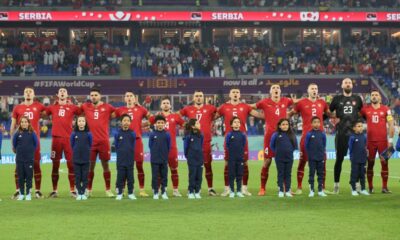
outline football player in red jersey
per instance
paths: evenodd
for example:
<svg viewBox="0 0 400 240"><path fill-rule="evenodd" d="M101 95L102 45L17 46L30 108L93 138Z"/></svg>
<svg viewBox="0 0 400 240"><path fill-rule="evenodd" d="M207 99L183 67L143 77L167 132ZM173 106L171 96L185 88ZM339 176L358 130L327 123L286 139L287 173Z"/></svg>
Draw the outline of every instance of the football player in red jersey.
<svg viewBox="0 0 400 240"><path fill-rule="evenodd" d="M295 114L297 113L301 116L303 125L302 130L302 135L300 143L300 156L298 168L297 173L297 182L298 182L296 194L302 194L302 182L304 175L304 169L306 164L308 160L305 148L305 139L308 132L312 130L312 126L311 125L313 117L318 117L320 120L320 122L323 123L323 115L325 114L330 117L329 107L326 102L318 97L318 87L316 83L312 83L308 85L307 93L308 91L308 98L305 98L298 101L295 106L292 113ZM324 192L325 190L326 162L325 160L324 165L323 190ZM324 131L323 125L321 123L320 130Z"/></svg>
<svg viewBox="0 0 400 240"><path fill-rule="evenodd" d="M171 105L170 100L167 96L161 99L160 109L161 107L161 112L155 115L161 115L165 117L166 121L164 128L170 134L171 140L171 147L169 153L168 159L168 163L171 173L171 178L173 186L173 196L178 197L182 196L178 189L179 184L178 165L178 152L176 138L177 127L183 127L185 121L181 118L180 114L171 112ZM154 117L153 115L150 119L150 122L152 125L155 124Z"/></svg>
<svg viewBox="0 0 400 240"><path fill-rule="evenodd" d="M224 117L225 134L226 134L233 130L231 128L230 122L233 117L238 117L242 123L240 127L240 131L247 135L247 119L249 115L259 118L264 118L264 116L256 111L251 106L247 104L242 102L240 98L241 98L240 89L236 88L231 88L229 94L230 100L220 106L217 113L216 118L220 117ZM248 147L248 143L246 143L244 157L244 163L243 180L242 193L247 196L251 196L251 194L248 190L248 181L249 175L248 162L248 153L249 155ZM225 160L224 178L225 184L225 189L221 196L228 196L230 192L229 184L228 167L227 163L228 159L228 152L224 142Z"/></svg>
<svg viewBox="0 0 400 240"><path fill-rule="evenodd" d="M380 154L389 146L393 147L394 123L390 108L382 104L381 103L381 98L380 94L376 89L371 92L371 104L363 107L360 113L366 119L367 123L367 143L368 153L367 175L369 190L370 193L373 193L373 176L374 174L373 169L377 152ZM388 166L388 162L382 159L381 160L382 193L391 193L387 186L389 173ZM389 140L387 138L389 133Z"/></svg>
<svg viewBox="0 0 400 240"><path fill-rule="evenodd" d="M180 110L179 113L180 115L189 119L197 119L200 123L201 127L201 131L204 137L203 148L203 155L205 172L205 176L207 180L208 188L208 196L215 196L217 195L213 187L213 182L212 159L212 148L211 144L212 138L212 130L213 122L217 109L214 105L205 104L204 95L202 91L195 91L193 95L193 105L189 105Z"/></svg>
<svg viewBox="0 0 400 240"><path fill-rule="evenodd" d="M150 117L150 114L147 109L141 106L137 103L137 99L133 91L126 91L125 93L124 100L127 106L120 107L115 110L114 116L119 117L125 114L127 114L131 117L132 121L131 122L130 129L134 131L136 135L134 158L136 163L137 173L139 185L139 196L146 197L150 196L145 192L144 186L145 182L145 176L143 168L144 156L143 150L142 131L142 120Z"/></svg>
<svg viewBox="0 0 400 240"><path fill-rule="evenodd" d="M19 124L21 117L25 116L29 119L38 139L38 147L36 148L34 160L34 170L35 192L35 198L42 198L43 196L40 190L41 188L41 179L42 177L40 165L41 156L40 149L40 126L39 121L42 115L45 110L45 106L35 100L35 90L31 87L27 86L24 90L24 101L20 104L14 107L12 114L12 118L10 130L10 136L13 136ZM16 191L12 198L15 199L19 196L18 182L18 177L15 171L15 177Z"/></svg>
<svg viewBox="0 0 400 240"><path fill-rule="evenodd" d="M270 88L270 98L266 98L261 100L255 104L251 104L253 108L262 110L264 114L265 122L264 149L264 161L261 172L261 186L258 195L261 196L265 195L266 190L265 189L269 174L269 168L271 164L272 159L275 155L273 151L270 148L270 142L272 135L276 130L277 125L280 119L287 118L288 108L294 103L291 98L281 97L281 90L280 85L276 84L272 84Z"/></svg>
<svg viewBox="0 0 400 240"><path fill-rule="evenodd" d="M72 132L72 125L74 117L75 116L80 114L80 108L70 102L68 98L68 92L66 88L59 88L57 95L58 100L54 104L47 107L46 114L52 116L52 134L51 157L53 163L52 172L52 182L53 190L48 197L54 198L58 196L58 190L59 171L60 163L63 153L67 162L68 172L68 176L70 187L70 192L72 197L76 198L75 185L75 178L72 160L72 151L70 143L70 136Z"/></svg>
<svg viewBox="0 0 400 240"><path fill-rule="evenodd" d="M111 190L111 173L109 167L110 153L109 130L109 125L112 114L115 110L115 108L109 104L105 103L101 100L101 95L100 90L96 88L92 88L90 91L90 98L91 102L83 103L80 110L84 113L88 123L89 129L93 136L93 143L91 148L90 161L90 166L88 178L88 184L87 195L91 197L92 189L92 185L94 177L94 171L96 164L97 155L99 155L102 164L103 170L103 175L105 182L106 196L111 197L115 197Z"/></svg>

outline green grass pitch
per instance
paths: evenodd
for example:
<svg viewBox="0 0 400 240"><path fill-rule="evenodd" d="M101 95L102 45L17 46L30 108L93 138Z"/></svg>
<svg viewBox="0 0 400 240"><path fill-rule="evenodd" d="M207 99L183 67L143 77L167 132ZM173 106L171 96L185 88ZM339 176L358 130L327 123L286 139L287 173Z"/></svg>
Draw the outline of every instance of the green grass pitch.
<svg viewBox="0 0 400 240"><path fill-rule="evenodd" d="M391 159L389 187L394 193L386 195L380 193L381 182L379 161L376 163L374 180L376 193L370 196L351 197L349 186L349 161L344 161L340 195L330 195L325 198L316 197L312 199L308 198L308 187L304 187L303 195L296 196L292 199L278 199L276 189L276 169L274 163L271 167L266 196L262 197L256 196L258 191L261 162L250 161L250 188L254 196L241 199L234 199L206 196L206 182L203 178L203 199L189 200L185 197L172 198L171 187L167 188L171 199L157 201L150 198L139 198L135 202L125 198L121 201L105 198L104 185L100 163L97 167L94 185L94 197L84 202L69 198L66 165L62 163L59 187L60 198L54 199L45 199L19 202L9 199L14 190L13 177L14 165L0 165L0 217L0 239L158 239L309 239L400 239L400 162ZM223 188L223 162L214 162L214 184L219 194ZM51 164L43 164L42 169L43 173L42 190L47 196L51 189ZM186 196L187 180L187 165L183 161L179 166L181 192ZM332 190L333 167L334 161L327 161L327 189ZM150 192L150 165L145 163L147 192ZM297 160L293 169L292 181L295 191ZM112 183L115 187L115 165L112 164ZM308 186L307 172L302 185ZM137 180L135 175L135 186L137 189Z"/></svg>

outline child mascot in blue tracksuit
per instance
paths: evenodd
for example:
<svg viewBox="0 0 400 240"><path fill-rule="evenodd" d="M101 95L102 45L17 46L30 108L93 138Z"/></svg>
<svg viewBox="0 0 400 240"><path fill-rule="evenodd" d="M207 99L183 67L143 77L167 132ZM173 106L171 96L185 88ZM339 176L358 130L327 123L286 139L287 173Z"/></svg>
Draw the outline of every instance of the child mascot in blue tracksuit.
<svg viewBox="0 0 400 240"><path fill-rule="evenodd" d="M292 128L291 128L289 120L284 118L278 122L277 127L277 131L272 135L271 140L270 147L275 153L275 160L277 168L278 176L278 181L279 191L278 196L281 197L292 197L291 190L291 175L293 163L293 153L298 147L296 136Z"/></svg>
<svg viewBox="0 0 400 240"><path fill-rule="evenodd" d="M360 194L365 195L370 195L368 191L366 190L365 185L365 180L366 168L365 170L367 159L367 140L365 135L363 132L363 123L361 119L353 122L353 133L350 137L348 142L350 159L351 163L351 168L350 183L352 190L352 196L358 196L359 194L356 189L356 183L360 181L361 189Z"/></svg>
<svg viewBox="0 0 400 240"><path fill-rule="evenodd" d="M168 198L166 191L167 184L168 180L168 157L170 149L171 143L170 134L164 130L166 119L161 115L157 115L155 118L154 131L150 134L149 139L149 145L151 157L152 181L152 186L154 194L152 199L159 200L159 195L158 182L160 177L161 183L161 195L164 200L167 200Z"/></svg>
<svg viewBox="0 0 400 240"><path fill-rule="evenodd" d="M315 173L317 173L318 179L318 195L322 197L328 196L324 193L323 188L324 169L325 161L326 137L325 133L320 130L321 122L320 118L314 116L311 121L312 130L306 134L305 143L305 149L307 153L309 164L309 182L310 190L309 197L314 197L314 179Z"/></svg>
<svg viewBox="0 0 400 240"><path fill-rule="evenodd" d="M203 144L204 138L200 131L200 122L196 119L190 119L185 126L185 136L183 140L184 142L184 154L187 160L188 168L189 183L188 190L189 191L188 198L191 199L200 199L201 197L200 193L202 181L203 163L204 162L203 155Z"/></svg>
<svg viewBox="0 0 400 240"><path fill-rule="evenodd" d="M88 183L88 176L90 163L89 159L91 146L92 146L92 135L89 131L85 116L80 116L76 118L76 124L75 129L70 138L71 145L73 152L73 165L75 177L75 182L77 193L76 200L87 200L85 193Z"/></svg>
<svg viewBox="0 0 400 240"><path fill-rule="evenodd" d="M12 140L14 154L16 152L16 169L18 177L18 183L20 192L17 200L24 200L31 201L31 193L33 173L34 153L38 145L38 140L36 135L27 117L22 117L20 120L20 124L18 130L13 137L13 142Z"/></svg>
<svg viewBox="0 0 400 240"><path fill-rule="evenodd" d="M230 190L230 199L235 197L234 183L236 179L237 190L235 194L239 197L245 197L242 193L242 184L244 165L244 155L245 147L247 140L246 135L240 131L241 122L238 117L233 117L230 122L231 127L232 131L227 134L225 139L226 147L228 151L228 171Z"/></svg>
<svg viewBox="0 0 400 240"><path fill-rule="evenodd" d="M115 140L115 144L117 159L117 183L116 181L117 195L116 200L121 200L123 196L123 189L126 181L127 182L128 194L128 198L132 200L136 200L134 193L134 179L133 175L134 169L134 151L136 138L136 134L129 128L131 123L131 117L126 114L121 116L121 129L119 129L118 133L114 136Z"/></svg>

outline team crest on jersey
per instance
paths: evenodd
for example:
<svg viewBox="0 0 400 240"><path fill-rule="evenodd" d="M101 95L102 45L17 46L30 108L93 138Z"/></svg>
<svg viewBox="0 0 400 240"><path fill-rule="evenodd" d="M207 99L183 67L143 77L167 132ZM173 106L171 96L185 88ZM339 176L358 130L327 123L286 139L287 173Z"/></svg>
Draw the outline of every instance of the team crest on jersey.
<svg viewBox="0 0 400 240"><path fill-rule="evenodd" d="M286 106L283 104L280 106L283 108Z"/></svg>
<svg viewBox="0 0 400 240"><path fill-rule="evenodd" d="M135 108L134 111L138 111L139 110Z"/></svg>
<svg viewBox="0 0 400 240"><path fill-rule="evenodd" d="M241 108L239 108L240 111L244 111L243 110L242 106Z"/></svg>
<svg viewBox="0 0 400 240"><path fill-rule="evenodd" d="M356 101L352 101L352 105L355 106L356 105Z"/></svg>
<svg viewBox="0 0 400 240"><path fill-rule="evenodd" d="M321 104L319 103L316 105L319 107L321 107Z"/></svg>
<svg viewBox="0 0 400 240"><path fill-rule="evenodd" d="M206 113L207 111L208 110L203 110L203 113Z"/></svg>
<svg viewBox="0 0 400 240"><path fill-rule="evenodd" d="M71 109L67 107L66 110L70 111L69 110Z"/></svg>
<svg viewBox="0 0 400 240"><path fill-rule="evenodd" d="M105 111L105 108L103 108L99 109L103 112Z"/></svg>
<svg viewBox="0 0 400 240"><path fill-rule="evenodd" d="M349 102L348 100L346 103L347 105L351 103Z"/></svg>
<svg viewBox="0 0 400 240"><path fill-rule="evenodd" d="M385 113L381 112L380 111L380 115L383 115Z"/></svg>
<svg viewBox="0 0 400 240"><path fill-rule="evenodd" d="M173 118L171 118L171 121L174 122L176 120Z"/></svg>
<svg viewBox="0 0 400 240"><path fill-rule="evenodd" d="M37 108L35 107L33 107L33 111L37 111Z"/></svg>

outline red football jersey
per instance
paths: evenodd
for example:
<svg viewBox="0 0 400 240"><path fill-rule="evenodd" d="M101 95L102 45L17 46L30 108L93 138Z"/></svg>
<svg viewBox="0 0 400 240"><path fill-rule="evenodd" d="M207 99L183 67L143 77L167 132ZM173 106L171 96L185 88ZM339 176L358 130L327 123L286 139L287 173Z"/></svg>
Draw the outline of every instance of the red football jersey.
<svg viewBox="0 0 400 240"><path fill-rule="evenodd" d="M301 115L303 126L302 134L305 135L310 131L312 130L311 122L312 118L316 116L320 119L321 123L320 129L323 131L324 129L323 119L323 115L327 110L328 112L328 106L324 100L320 99L318 99L314 102L313 102L307 98L301 100L295 105L294 110Z"/></svg>
<svg viewBox="0 0 400 240"><path fill-rule="evenodd" d="M367 139L369 142L374 141L387 141L387 115L391 115L391 111L388 106L382 105L377 109L375 109L370 105L365 105L361 110L361 114L366 118L367 122Z"/></svg>
<svg viewBox="0 0 400 240"><path fill-rule="evenodd" d="M266 126L266 130L265 134L276 131L276 128L278 123L280 119L288 117L287 116L287 110L293 103L292 99L288 98L282 97L279 102L275 102L270 98L266 98L256 103L257 110L258 109L259 109L263 110L265 119Z"/></svg>
<svg viewBox="0 0 400 240"><path fill-rule="evenodd" d="M122 115L127 114L131 117L132 121L130 127L131 130L135 132L137 138L141 138L142 136L142 119L146 117L148 113L147 109L141 106L137 105L133 107L129 108L125 106L124 107L120 107L116 109L115 113L117 117L121 117Z"/></svg>
<svg viewBox="0 0 400 240"><path fill-rule="evenodd" d="M72 104L67 104L63 105L57 104L53 104L55 105L50 105L46 110L46 114L48 115L52 115L52 136L62 137L66 137L69 138L72 132L72 124L74 116L80 114L80 108Z"/></svg>
<svg viewBox="0 0 400 240"><path fill-rule="evenodd" d="M30 105L20 104L14 107L12 114L12 118L15 118L16 120L17 125L19 125L21 117L23 116L27 117L30 121L32 127L36 133L39 139L40 133L40 126L39 121L41 117L41 113L46 110L45 106L38 102L34 102Z"/></svg>
<svg viewBox="0 0 400 240"><path fill-rule="evenodd" d="M91 103L85 103L81 106L81 110L84 112L89 128L90 132L92 133L94 142L104 141L108 141L109 137L109 124L111 115L115 110L115 108L109 104L105 103L95 106Z"/></svg>
<svg viewBox="0 0 400 240"><path fill-rule="evenodd" d="M223 103L218 110L219 115L223 117L224 118L225 130L225 134L233 130L232 129L230 123L231 119L235 116L239 118L241 121L240 131L247 133L247 118L252 110L252 107L249 105L244 103L240 103L236 105L234 105L230 103Z"/></svg>
<svg viewBox="0 0 400 240"><path fill-rule="evenodd" d="M167 116L166 116L162 113L161 113L166 119L165 130L169 132L171 139L171 148L177 148L176 137L177 126L183 126L184 122L184 121L180 116L179 114L173 113L172 113ZM152 116L149 120L151 124L154 124L155 122L155 116Z"/></svg>
<svg viewBox="0 0 400 240"><path fill-rule="evenodd" d="M185 117L189 119L197 119L200 123L201 127L201 131L204 137L204 142L210 142L212 138L212 126L215 115L217 111L216 107L212 105L204 105L200 108L197 108L197 107L193 105L189 105L180 110L180 114Z"/></svg>

